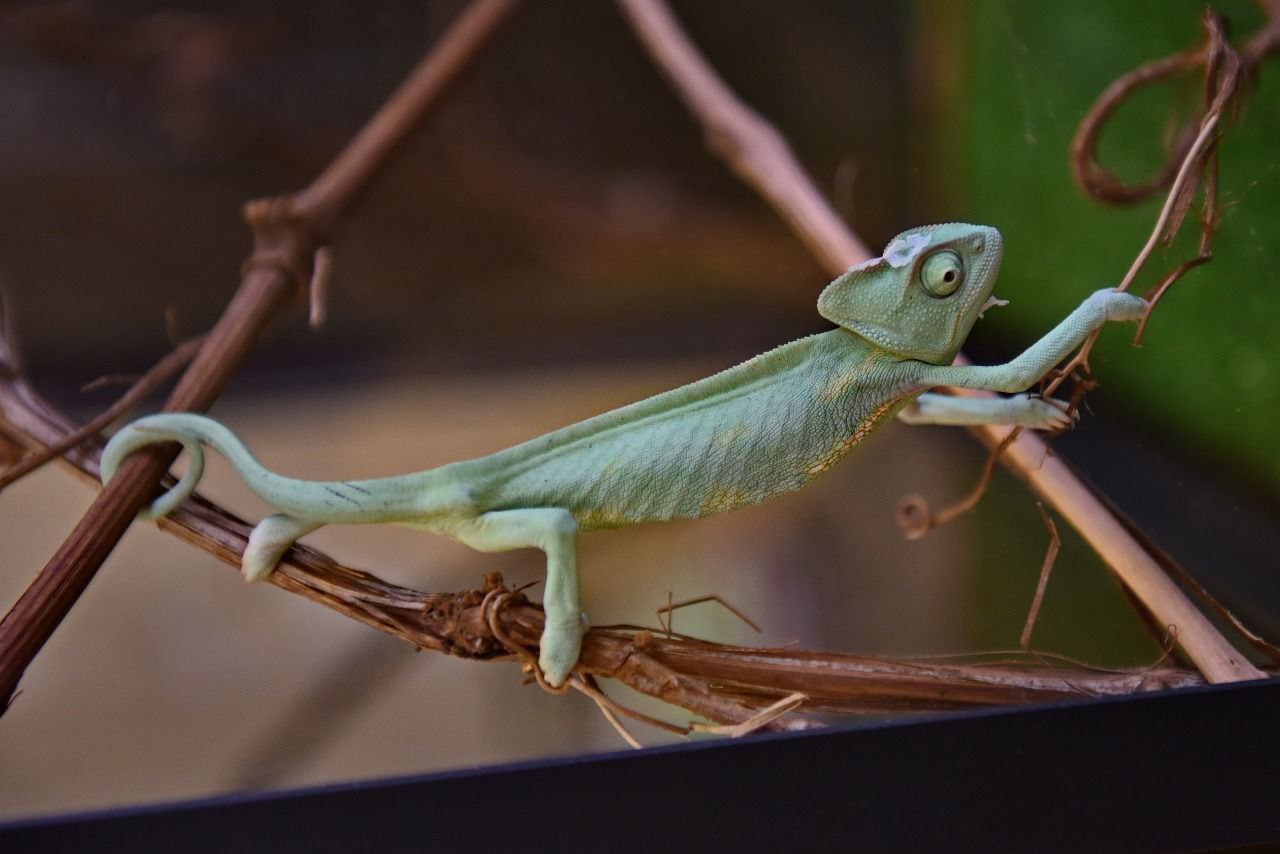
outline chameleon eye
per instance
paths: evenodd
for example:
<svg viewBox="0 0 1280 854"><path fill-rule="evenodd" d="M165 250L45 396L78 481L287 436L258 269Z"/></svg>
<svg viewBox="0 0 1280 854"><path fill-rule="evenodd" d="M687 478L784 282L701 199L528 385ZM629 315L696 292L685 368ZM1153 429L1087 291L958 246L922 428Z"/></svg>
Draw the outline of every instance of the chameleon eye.
<svg viewBox="0 0 1280 854"><path fill-rule="evenodd" d="M949 250L943 250L935 253L926 259L922 265L920 275L921 283L930 294L936 297L947 297L954 293L963 281L964 273L963 263L959 255Z"/></svg>

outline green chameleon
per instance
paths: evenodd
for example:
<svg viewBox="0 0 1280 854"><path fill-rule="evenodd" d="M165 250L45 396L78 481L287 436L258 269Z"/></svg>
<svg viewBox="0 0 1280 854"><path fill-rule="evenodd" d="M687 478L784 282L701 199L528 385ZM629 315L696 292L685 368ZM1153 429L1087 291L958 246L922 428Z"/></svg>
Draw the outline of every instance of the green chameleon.
<svg viewBox="0 0 1280 854"><path fill-rule="evenodd" d="M280 511L256 525L243 557L243 573L249 581L265 578L296 539L326 524L399 523L445 535L484 552L532 547L545 552L547 573L539 664L550 684L561 685L577 661L586 622L580 603L575 551L577 533L645 522L700 517L751 505L803 486L831 467L881 423L895 414L910 424L1015 424L1040 429L1068 427L1072 420L1056 402L1030 397L962 398L926 392L942 386L1012 393L1027 390L1106 321L1137 321L1147 305L1142 298L1113 290L1096 291L1045 337L1006 365L954 367L951 363L976 320L989 305L1002 254L1002 237L993 227L947 224L910 229L892 240L881 257L856 265L829 285L818 299L818 311L839 328L794 341L705 379L571 425L488 456L410 474L370 480L331 482L291 479L266 470L225 426L198 414L156 414L128 424L112 438L101 457L102 480L108 482L124 458L143 446L172 439L182 444L192 459L181 481L142 512L140 518L162 517L190 495L203 472L202 444L218 449L258 496Z"/></svg>

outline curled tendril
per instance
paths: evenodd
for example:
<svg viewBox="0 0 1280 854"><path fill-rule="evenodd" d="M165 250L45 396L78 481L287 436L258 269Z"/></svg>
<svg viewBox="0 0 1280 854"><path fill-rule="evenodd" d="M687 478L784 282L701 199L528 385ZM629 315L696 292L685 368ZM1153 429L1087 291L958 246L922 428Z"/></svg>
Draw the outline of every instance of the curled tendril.
<svg viewBox="0 0 1280 854"><path fill-rule="evenodd" d="M1226 102L1237 95L1239 79L1253 77L1261 61L1280 48L1280 0L1259 0L1267 21L1236 51L1228 42L1222 20L1212 11L1206 11L1203 20L1206 36L1203 43L1166 57L1145 63L1116 79L1104 90L1083 118L1072 141L1070 163L1074 179L1084 193L1101 202L1114 205L1130 204L1146 199L1168 187L1195 138L1197 129L1206 115L1222 109ZM1204 68L1205 95L1203 111L1188 118L1173 136L1174 141L1163 163L1148 180L1130 184L1122 181L1099 163L1097 151L1098 140L1106 123L1135 90L1163 82L1197 68Z"/></svg>
<svg viewBox="0 0 1280 854"><path fill-rule="evenodd" d="M895 518L902 531L905 538L909 540L920 539L936 524L928 501L922 496L918 494L910 494L902 498L896 509Z"/></svg>

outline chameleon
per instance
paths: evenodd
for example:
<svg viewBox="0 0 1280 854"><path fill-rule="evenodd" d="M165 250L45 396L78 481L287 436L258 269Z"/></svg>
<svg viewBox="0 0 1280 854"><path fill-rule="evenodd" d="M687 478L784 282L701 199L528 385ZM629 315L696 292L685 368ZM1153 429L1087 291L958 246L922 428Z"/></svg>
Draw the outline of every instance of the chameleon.
<svg viewBox="0 0 1280 854"><path fill-rule="evenodd" d="M892 416L911 424L1005 424L1059 430L1074 423L1062 403L1022 394L1106 322L1137 321L1148 305L1142 298L1112 289L1097 290L1034 345L1006 364L985 366L951 364L982 311L1002 302L991 296L1003 255L1002 237L995 227L949 223L909 229L892 239L882 255L851 267L822 290L816 309L837 328L793 341L709 377L564 427L496 453L410 474L366 480L324 482L288 478L264 468L227 426L197 413L162 413L141 418L115 432L101 458L101 480L108 482L124 458L144 446L163 441L179 441L191 458L188 469L175 486L144 508L138 518L161 518L192 493L203 472L203 446L213 447L226 458L252 491L278 510L254 527L241 563L247 581L265 579L295 540L326 524L397 523L447 536L485 553L535 547L546 555L545 621L537 665L551 686L563 685L577 661L587 622L580 603L575 541L580 533L654 521L697 518L752 505L802 487L826 471ZM1008 393L1008 397L958 397L930 391L938 386Z"/></svg>

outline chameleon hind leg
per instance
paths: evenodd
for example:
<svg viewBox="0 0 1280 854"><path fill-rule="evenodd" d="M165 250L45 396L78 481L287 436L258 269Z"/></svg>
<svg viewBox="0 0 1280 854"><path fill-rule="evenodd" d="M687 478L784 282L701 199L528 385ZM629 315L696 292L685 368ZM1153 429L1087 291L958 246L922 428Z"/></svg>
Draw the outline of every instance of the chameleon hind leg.
<svg viewBox="0 0 1280 854"><path fill-rule="evenodd" d="M565 681L577 660L587 621L581 609L576 558L577 523L569 511L559 508L531 508L484 513L451 530L450 534L463 543L479 551L494 552L536 547L545 553L547 564L547 580L543 598L545 624L540 643L539 665L550 685L560 685Z"/></svg>
<svg viewBox="0 0 1280 854"><path fill-rule="evenodd" d="M252 531L242 559L242 572L247 582L261 581L270 574L289 547L300 537L322 527L322 523L308 521L283 513L277 513L263 519Z"/></svg>

